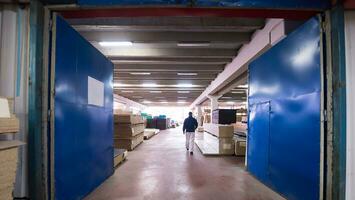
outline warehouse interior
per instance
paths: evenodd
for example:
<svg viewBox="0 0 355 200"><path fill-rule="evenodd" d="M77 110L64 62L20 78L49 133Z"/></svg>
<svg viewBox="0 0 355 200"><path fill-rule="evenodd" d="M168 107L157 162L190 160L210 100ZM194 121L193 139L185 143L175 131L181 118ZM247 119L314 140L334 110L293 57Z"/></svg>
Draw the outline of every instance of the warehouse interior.
<svg viewBox="0 0 355 200"><path fill-rule="evenodd" d="M136 0L132 1L58 0L26 1L1 1L0 11L0 199L225 199L354 199L355 193L351 189L355 182L354 173L353 110L354 95L352 83L354 76L352 52L354 41L354 4L349 1L293 0L286 2L267 0L239 1L164 1ZM197 122L193 134L186 130L189 111Z"/></svg>

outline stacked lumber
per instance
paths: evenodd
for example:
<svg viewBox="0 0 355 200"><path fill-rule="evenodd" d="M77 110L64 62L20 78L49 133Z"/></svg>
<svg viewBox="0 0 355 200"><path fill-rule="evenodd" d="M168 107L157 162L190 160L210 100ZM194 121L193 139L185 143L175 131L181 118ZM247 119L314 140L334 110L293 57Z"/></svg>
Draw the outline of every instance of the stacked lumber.
<svg viewBox="0 0 355 200"><path fill-rule="evenodd" d="M158 129L145 129L144 132L144 139L147 140L149 139L160 132L160 130Z"/></svg>
<svg viewBox="0 0 355 200"><path fill-rule="evenodd" d="M12 195L14 187L15 180L18 160L18 149L23 143L19 141L13 140L0 140L0 199L13 199ZM19 121L14 114L13 103L12 99L0 97L0 135L5 135L18 133L19 129Z"/></svg>
<svg viewBox="0 0 355 200"><path fill-rule="evenodd" d="M114 149L114 168L118 167L119 164L123 162L126 158L128 154L127 150L125 149Z"/></svg>
<svg viewBox="0 0 355 200"><path fill-rule="evenodd" d="M131 151L137 146L141 143L143 142L144 133L144 122L143 118L139 115L127 114L117 114L119 115L114 115L114 144L115 148L122 149L126 149L130 151Z"/></svg>

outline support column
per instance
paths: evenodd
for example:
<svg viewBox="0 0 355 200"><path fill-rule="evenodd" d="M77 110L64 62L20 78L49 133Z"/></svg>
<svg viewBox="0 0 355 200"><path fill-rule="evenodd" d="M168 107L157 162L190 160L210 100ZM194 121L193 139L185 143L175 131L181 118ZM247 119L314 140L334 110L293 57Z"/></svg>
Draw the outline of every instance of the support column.
<svg viewBox="0 0 355 200"><path fill-rule="evenodd" d="M211 107L211 111L218 109L218 99L222 96L213 96L209 95L208 98L209 98L211 102L210 107Z"/></svg>
<svg viewBox="0 0 355 200"><path fill-rule="evenodd" d="M197 107L197 117L198 125L201 126L202 126L202 121L203 123L202 118L202 109L200 105L198 106Z"/></svg>

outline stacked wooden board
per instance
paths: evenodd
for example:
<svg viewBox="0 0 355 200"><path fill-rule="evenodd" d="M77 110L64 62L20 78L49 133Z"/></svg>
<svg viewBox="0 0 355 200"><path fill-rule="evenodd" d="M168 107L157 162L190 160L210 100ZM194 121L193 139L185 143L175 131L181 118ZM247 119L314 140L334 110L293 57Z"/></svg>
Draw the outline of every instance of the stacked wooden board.
<svg viewBox="0 0 355 200"><path fill-rule="evenodd" d="M235 143L233 139L234 134L234 130L233 126L229 125L222 125L209 123L205 123L204 126L204 131L202 139L199 139L195 142L201 151L203 155L234 155L235 151Z"/></svg>
<svg viewBox="0 0 355 200"><path fill-rule="evenodd" d="M123 162L126 158L128 154L128 153L126 149L114 149L114 166L115 168L118 167L119 164Z"/></svg>
<svg viewBox="0 0 355 200"><path fill-rule="evenodd" d="M116 114L118 115L114 115L114 144L115 148L122 149L126 149L130 151L131 151L137 146L141 143L143 142L144 133L144 123L143 119L140 115L126 114Z"/></svg>
<svg viewBox="0 0 355 200"><path fill-rule="evenodd" d="M160 130L158 129L145 129L144 132L144 139L147 140L149 139L160 132Z"/></svg>
<svg viewBox="0 0 355 200"><path fill-rule="evenodd" d="M13 140L0 140L0 199L13 199L12 195L14 187L15 180L18 160L18 150L19 146L23 145L23 143L19 141ZM0 135L5 135L14 134L19 131L19 121L14 114L13 103L12 99L0 97Z"/></svg>

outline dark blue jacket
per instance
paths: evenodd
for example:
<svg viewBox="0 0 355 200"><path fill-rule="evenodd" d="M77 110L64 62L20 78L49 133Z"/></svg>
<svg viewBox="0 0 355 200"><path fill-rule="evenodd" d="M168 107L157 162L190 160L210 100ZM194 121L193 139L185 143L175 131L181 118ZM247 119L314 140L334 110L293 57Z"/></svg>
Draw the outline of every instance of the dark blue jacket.
<svg viewBox="0 0 355 200"><path fill-rule="evenodd" d="M190 116L191 117L186 118L184 121L183 128L183 132L195 132L196 128L197 130L198 125L197 120L194 118Z"/></svg>

